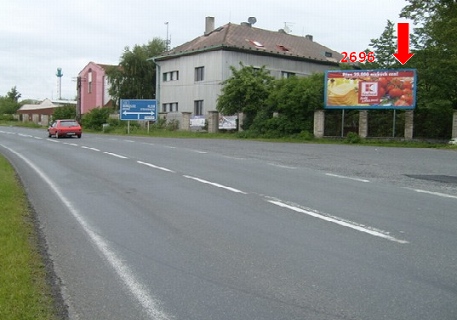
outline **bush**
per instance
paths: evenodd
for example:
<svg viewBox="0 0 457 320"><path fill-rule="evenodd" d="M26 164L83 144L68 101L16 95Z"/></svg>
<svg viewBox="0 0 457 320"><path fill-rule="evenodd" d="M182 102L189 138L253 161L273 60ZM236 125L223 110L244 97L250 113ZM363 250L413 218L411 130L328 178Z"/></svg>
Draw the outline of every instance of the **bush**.
<svg viewBox="0 0 457 320"><path fill-rule="evenodd" d="M89 113L85 114L82 119L82 125L86 128L101 131L103 127L103 124L108 123L109 116L112 110L111 110L107 108L95 108L97 109L92 109Z"/></svg>
<svg viewBox="0 0 457 320"><path fill-rule="evenodd" d="M357 133L353 132L349 132L346 137L345 142L348 143L353 144L360 143L362 140L360 136Z"/></svg>

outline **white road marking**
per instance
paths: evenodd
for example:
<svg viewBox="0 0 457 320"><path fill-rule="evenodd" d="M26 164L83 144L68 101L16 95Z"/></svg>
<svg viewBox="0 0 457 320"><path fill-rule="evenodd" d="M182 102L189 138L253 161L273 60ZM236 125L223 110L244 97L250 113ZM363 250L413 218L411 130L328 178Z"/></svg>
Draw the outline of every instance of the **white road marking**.
<svg viewBox="0 0 457 320"><path fill-rule="evenodd" d="M162 167L154 165L153 164L140 161L137 161L137 163L147 166L152 168L157 169L168 172L173 173L175 173L175 171Z"/></svg>
<svg viewBox="0 0 457 320"><path fill-rule="evenodd" d="M451 195L443 193L437 192L433 192L424 190L409 188L405 188L411 190L412 190L419 193L424 193L428 194L442 197L447 198L457 199L457 196L455 195Z"/></svg>
<svg viewBox="0 0 457 320"><path fill-rule="evenodd" d="M42 171L23 155L9 148L2 145L5 148L20 158L34 170L49 186L68 209L73 216L82 227L89 237L113 268L122 281L145 310L151 319L162 320L173 319L160 308L160 302L149 293L145 286L136 279L135 275L128 265L124 263L122 259L116 255L114 251L109 245L90 224L86 221L73 204L61 191L55 183Z"/></svg>
<svg viewBox="0 0 457 320"><path fill-rule="evenodd" d="M387 234L387 233L380 230L375 230L369 227L363 226L358 224L354 222L346 221L341 220L335 217L331 217L313 210L309 209L305 209L295 206L289 205L280 201L274 200L266 200L269 202L280 207L286 208L297 212L302 213L323 220L330 222L346 227L378 237L386 239L395 242L399 243L404 244L408 243L408 241L398 239Z"/></svg>
<svg viewBox="0 0 457 320"><path fill-rule="evenodd" d="M295 170L293 169L297 169L296 167L283 165L272 163L268 163L268 165L269 165L281 168Z"/></svg>
<svg viewBox="0 0 457 320"><path fill-rule="evenodd" d="M350 177L339 175L328 173L325 174L328 176L335 177L343 179L347 179L361 182L368 183L371 181L369 180L363 179Z"/></svg>
<svg viewBox="0 0 457 320"><path fill-rule="evenodd" d="M136 141L130 140L122 140L125 142L133 143Z"/></svg>
<svg viewBox="0 0 457 320"><path fill-rule="evenodd" d="M85 146L81 146L81 148L90 150L99 152L102 150L98 150L100 149Z"/></svg>
<svg viewBox="0 0 457 320"><path fill-rule="evenodd" d="M24 134L20 133L17 135L24 137L32 137L32 135Z"/></svg>
<svg viewBox="0 0 457 320"><path fill-rule="evenodd" d="M39 137L34 137L34 139L41 140L43 140L43 138Z"/></svg>
<svg viewBox="0 0 457 320"><path fill-rule="evenodd" d="M119 158L123 159L127 159L129 158L118 154L108 152L104 152L104 154L106 154Z"/></svg>
<svg viewBox="0 0 457 320"><path fill-rule="evenodd" d="M45 140L56 143L59 143L61 141L50 139L49 138Z"/></svg>
<svg viewBox="0 0 457 320"><path fill-rule="evenodd" d="M183 177L197 181L202 183L211 185L216 187L225 189L236 193L247 194L247 193L237 189L230 187L226 186L216 183L205 180L195 177L184 175L183 176Z"/></svg>
<svg viewBox="0 0 457 320"><path fill-rule="evenodd" d="M201 154L207 154L208 152L196 150L192 150L193 152Z"/></svg>
<svg viewBox="0 0 457 320"><path fill-rule="evenodd" d="M77 147L78 145L79 144L71 143L63 143L63 144Z"/></svg>

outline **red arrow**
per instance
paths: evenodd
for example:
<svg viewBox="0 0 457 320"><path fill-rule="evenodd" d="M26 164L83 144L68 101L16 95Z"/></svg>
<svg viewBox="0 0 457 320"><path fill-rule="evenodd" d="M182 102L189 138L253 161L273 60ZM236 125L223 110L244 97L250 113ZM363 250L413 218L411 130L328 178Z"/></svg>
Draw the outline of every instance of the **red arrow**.
<svg viewBox="0 0 457 320"><path fill-rule="evenodd" d="M409 52L409 23L398 23L397 26L397 52L393 54L396 59L403 65L415 54Z"/></svg>

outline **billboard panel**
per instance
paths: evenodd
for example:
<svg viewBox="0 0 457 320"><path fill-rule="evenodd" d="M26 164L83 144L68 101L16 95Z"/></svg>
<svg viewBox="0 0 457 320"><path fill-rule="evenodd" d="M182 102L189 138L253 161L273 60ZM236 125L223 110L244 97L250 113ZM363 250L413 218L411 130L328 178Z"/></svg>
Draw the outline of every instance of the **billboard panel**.
<svg viewBox="0 0 457 320"><path fill-rule="evenodd" d="M395 70L349 70L327 71L325 75L325 82L324 97L325 109L399 109L403 110L414 109L416 104L416 92L417 82L415 69L399 69Z"/></svg>

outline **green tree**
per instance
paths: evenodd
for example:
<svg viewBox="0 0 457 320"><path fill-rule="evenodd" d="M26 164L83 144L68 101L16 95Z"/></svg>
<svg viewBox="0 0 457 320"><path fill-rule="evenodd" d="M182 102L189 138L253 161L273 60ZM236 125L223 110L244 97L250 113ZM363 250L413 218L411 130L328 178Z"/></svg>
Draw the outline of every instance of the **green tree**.
<svg viewBox="0 0 457 320"><path fill-rule="evenodd" d="M260 111L255 119L251 129L255 134L270 137L275 137L286 136L296 134L303 132L312 132L313 127L314 111L323 107L324 95L324 74L316 74L306 77L292 77L285 79L275 80L264 108ZM278 116L272 117L274 112L278 112Z"/></svg>
<svg viewBox="0 0 457 320"><path fill-rule="evenodd" d="M242 111L245 114L244 129L248 129L258 112L265 106L265 102L269 95L274 78L269 73L264 66L260 68L256 68L252 66L244 66L241 62L239 71L233 66L229 67L232 72L232 76L223 82L222 86L221 94L218 98L216 107L218 111L226 115L232 115Z"/></svg>
<svg viewBox="0 0 457 320"><path fill-rule="evenodd" d="M161 39L155 38L146 45L135 45L132 50L128 47L125 48L120 60L119 67L110 68L107 72L108 78L111 85L109 92L116 102L120 99L151 99L155 98L156 76L156 67L154 63L147 59L162 54L166 49L166 43Z"/></svg>
<svg viewBox="0 0 457 320"><path fill-rule="evenodd" d="M18 100L21 96L21 95L17 90L15 85L6 95L5 97L0 96L0 114L14 114L20 107Z"/></svg>
<svg viewBox="0 0 457 320"><path fill-rule="evenodd" d="M76 117L76 107L72 105L67 105L57 108L55 108L53 114L53 119L75 119Z"/></svg>
<svg viewBox="0 0 457 320"><path fill-rule="evenodd" d="M367 49L367 51L371 51L375 53L376 59L374 63L366 62L363 64L364 68L373 69L381 68L383 69L398 68L402 65L397 61L393 55L397 50L397 38L395 28L395 24L391 21L387 19L387 24L383 32L380 37L376 39L372 39L369 45L372 50Z"/></svg>
<svg viewBox="0 0 457 320"><path fill-rule="evenodd" d="M6 97L11 100L17 103L21 95L17 90L16 86L15 86L8 92Z"/></svg>

